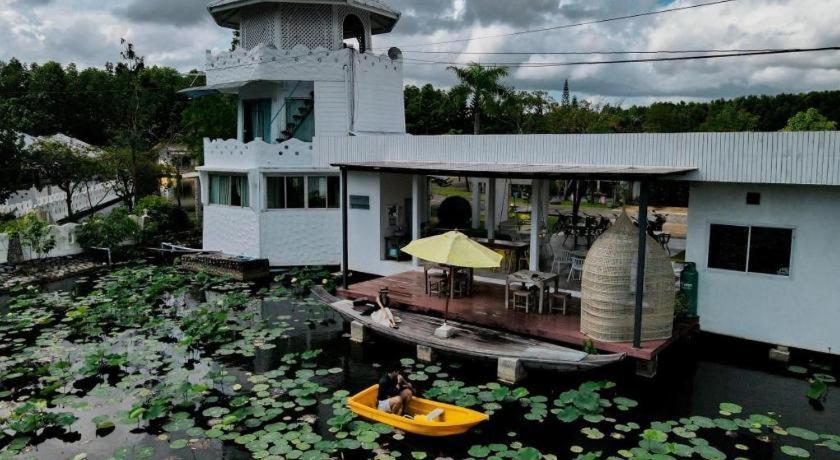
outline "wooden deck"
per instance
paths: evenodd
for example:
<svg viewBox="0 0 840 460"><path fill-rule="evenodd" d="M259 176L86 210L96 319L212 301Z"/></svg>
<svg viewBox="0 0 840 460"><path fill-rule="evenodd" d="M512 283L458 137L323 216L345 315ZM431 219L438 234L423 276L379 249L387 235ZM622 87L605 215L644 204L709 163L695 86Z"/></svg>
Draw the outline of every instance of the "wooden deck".
<svg viewBox="0 0 840 460"><path fill-rule="evenodd" d="M403 311L396 314L400 321L398 329L381 325L375 322L370 315L365 316L362 312L366 308L354 308L353 301L321 298L346 319L360 323L377 333L406 343L427 346L435 350L486 360L517 359L526 367L549 369L565 372L589 370L608 365L620 361L625 355L617 354L592 355L580 351L539 340L484 327L459 323L451 320L447 324L458 332L451 338L437 338L433 332L442 325L442 320L428 315Z"/></svg>
<svg viewBox="0 0 840 460"><path fill-rule="evenodd" d="M587 338L580 330L579 304L576 298L571 301L571 311L566 317L556 313L539 315L533 312L527 314L521 311L506 310L504 306L504 285L476 282L473 289L472 297L454 299L450 302L449 317L453 320L553 341L580 348ZM397 302L407 311L429 314L442 315L445 305L445 298L427 296L424 292L423 272L408 272L351 285L347 290L339 289L339 296L353 299L364 298L374 300L382 287L388 287L392 301ZM669 340L644 341L640 349L633 348L632 343L615 343L595 342L595 346L601 351L611 353L623 353L627 356L642 360L652 360L680 335L693 328L696 324L676 328L675 336Z"/></svg>

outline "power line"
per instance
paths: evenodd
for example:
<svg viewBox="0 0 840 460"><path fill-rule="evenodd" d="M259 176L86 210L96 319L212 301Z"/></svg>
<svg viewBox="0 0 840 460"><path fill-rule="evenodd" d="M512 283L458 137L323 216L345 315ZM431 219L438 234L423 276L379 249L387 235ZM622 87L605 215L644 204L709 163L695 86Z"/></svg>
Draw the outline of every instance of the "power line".
<svg viewBox="0 0 840 460"><path fill-rule="evenodd" d="M724 58L803 53L831 51L840 51L840 46L833 46L829 47L783 49L749 52L722 54L715 54L652 58L630 59L623 59L599 61L580 61L533 63L526 62L516 63L486 63L481 65L488 67L542 68L549 67L617 64L632 63L659 62L676 61L700 60ZM467 65L470 63L460 62L434 61L404 58L405 61L435 65Z"/></svg>
<svg viewBox="0 0 840 460"><path fill-rule="evenodd" d="M501 34L478 36L435 42L424 43L407 46L411 47L428 46L457 43L467 42L492 38L499 38L522 35L565 29L629 19L669 13L723 4L733 2L738 0L719 0L710 2L686 6L644 12L628 15L587 21L548 27L513 32Z"/></svg>
<svg viewBox="0 0 840 460"><path fill-rule="evenodd" d="M639 54L678 54L701 53L730 53L749 52L772 51L778 50L780 48L758 48L754 49L706 49L684 50L669 50L621 51L547 51L538 51L534 52L518 51L480 52L440 51L427 51L423 50L407 51L407 53L418 54L434 54L457 55L501 55L505 56L509 55L513 56L548 55L616 55Z"/></svg>

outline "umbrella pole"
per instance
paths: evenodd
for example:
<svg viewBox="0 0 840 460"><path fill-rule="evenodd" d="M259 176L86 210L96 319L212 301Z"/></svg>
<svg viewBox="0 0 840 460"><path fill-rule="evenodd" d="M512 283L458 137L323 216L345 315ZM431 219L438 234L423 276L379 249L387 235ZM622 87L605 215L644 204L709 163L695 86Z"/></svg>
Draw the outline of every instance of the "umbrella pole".
<svg viewBox="0 0 840 460"><path fill-rule="evenodd" d="M454 282L454 278L453 267L450 266L449 275L449 291L446 296L444 317L443 324L446 325L448 317L448 312L450 300L453 294Z"/></svg>

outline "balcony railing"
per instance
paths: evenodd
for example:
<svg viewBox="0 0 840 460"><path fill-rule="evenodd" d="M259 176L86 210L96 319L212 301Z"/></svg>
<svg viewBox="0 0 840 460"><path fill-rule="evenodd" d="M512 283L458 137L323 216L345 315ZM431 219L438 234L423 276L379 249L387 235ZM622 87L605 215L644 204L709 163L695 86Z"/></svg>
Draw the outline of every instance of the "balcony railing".
<svg viewBox="0 0 840 460"><path fill-rule="evenodd" d="M270 144L258 139L248 143L243 143L237 140L216 140L204 139L204 157L205 167L214 168L243 169L266 168L305 168L313 166L313 144L294 139L278 144Z"/></svg>

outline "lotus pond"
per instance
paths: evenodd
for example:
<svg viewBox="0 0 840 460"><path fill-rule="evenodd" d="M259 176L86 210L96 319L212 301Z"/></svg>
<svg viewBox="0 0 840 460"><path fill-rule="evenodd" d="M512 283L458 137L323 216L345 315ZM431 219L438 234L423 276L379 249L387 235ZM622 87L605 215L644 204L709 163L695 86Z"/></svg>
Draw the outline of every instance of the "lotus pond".
<svg viewBox="0 0 840 460"><path fill-rule="evenodd" d="M492 367L445 357L435 363L415 363L413 349L385 341L351 346L342 319L314 299L292 299L283 288L252 286L156 266L140 264L96 276L84 285L70 281L44 288L24 286L0 300L5 314L0 317L0 458L87 459L192 459L451 458L502 459L577 458L694 459L840 458L840 404L829 397L837 384L831 362L822 357L797 356L797 366L768 364L765 346L701 336L696 342L673 348L656 380L634 378L631 363L587 375L533 374L522 387L496 384ZM399 362L424 396L491 413L491 420L464 436L447 439L423 439L357 418L344 407L347 396L376 382L384 364Z"/></svg>

